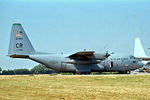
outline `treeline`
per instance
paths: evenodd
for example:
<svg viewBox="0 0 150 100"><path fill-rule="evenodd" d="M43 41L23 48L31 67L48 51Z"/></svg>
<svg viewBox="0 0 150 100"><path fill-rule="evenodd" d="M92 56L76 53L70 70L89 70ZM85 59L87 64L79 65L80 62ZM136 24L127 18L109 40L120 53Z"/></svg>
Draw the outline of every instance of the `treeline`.
<svg viewBox="0 0 150 100"><path fill-rule="evenodd" d="M0 74L3 75L19 75L32 74L46 74L57 73L59 73L55 71L51 69L50 69L45 66L41 64L40 64L36 66L30 70L28 69L20 69L8 70L10 69L6 70L2 70L0 67Z"/></svg>

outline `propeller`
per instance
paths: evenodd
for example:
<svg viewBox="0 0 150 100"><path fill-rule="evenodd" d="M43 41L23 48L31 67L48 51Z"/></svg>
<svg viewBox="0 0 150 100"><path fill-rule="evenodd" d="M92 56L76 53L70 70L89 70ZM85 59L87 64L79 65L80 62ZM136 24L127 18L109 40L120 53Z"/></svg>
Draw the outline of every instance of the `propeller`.
<svg viewBox="0 0 150 100"><path fill-rule="evenodd" d="M105 57L108 58L110 55L113 54L108 52L108 45L106 45L104 46L104 49L106 51ZM106 51L107 50L107 51Z"/></svg>
<svg viewBox="0 0 150 100"><path fill-rule="evenodd" d="M106 58L110 56L111 55L107 52L109 51L106 51L106 56L105 54Z"/></svg>

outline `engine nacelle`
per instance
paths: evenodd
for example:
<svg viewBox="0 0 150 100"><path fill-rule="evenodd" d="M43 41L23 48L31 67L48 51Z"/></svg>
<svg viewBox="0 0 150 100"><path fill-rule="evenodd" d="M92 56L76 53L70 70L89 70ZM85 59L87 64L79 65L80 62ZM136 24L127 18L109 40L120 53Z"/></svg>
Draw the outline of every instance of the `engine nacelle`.
<svg viewBox="0 0 150 100"><path fill-rule="evenodd" d="M68 60L70 61L66 61L65 63L72 64L97 64L101 62L98 60Z"/></svg>
<svg viewBox="0 0 150 100"><path fill-rule="evenodd" d="M96 60L103 60L111 55L107 53L95 53L94 55Z"/></svg>

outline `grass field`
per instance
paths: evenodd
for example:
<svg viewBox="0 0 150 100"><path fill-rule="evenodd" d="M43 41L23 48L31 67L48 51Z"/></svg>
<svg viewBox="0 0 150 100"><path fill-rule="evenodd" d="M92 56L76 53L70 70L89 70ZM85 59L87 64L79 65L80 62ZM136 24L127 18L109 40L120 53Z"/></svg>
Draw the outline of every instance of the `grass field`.
<svg viewBox="0 0 150 100"><path fill-rule="evenodd" d="M150 100L150 75L110 75L90 76L61 76L39 75L33 75L35 76L29 75L4 76L0 75L0 100L52 100Z"/></svg>

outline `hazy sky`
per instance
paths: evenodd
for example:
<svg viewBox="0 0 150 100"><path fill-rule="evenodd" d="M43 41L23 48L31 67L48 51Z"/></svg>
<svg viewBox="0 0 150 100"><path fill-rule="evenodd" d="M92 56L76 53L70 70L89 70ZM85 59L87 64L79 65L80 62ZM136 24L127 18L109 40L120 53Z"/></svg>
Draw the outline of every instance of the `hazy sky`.
<svg viewBox="0 0 150 100"><path fill-rule="evenodd" d="M108 50L108 51L118 53L124 53L133 54L134 42L135 37L140 37L145 49L146 53L150 53L147 48L150 47L150 4L149 0L100 0L40 0L0 0L0 66L4 69L27 68L31 68L38 64L34 62L29 60L19 59L13 59L6 56L8 50L9 42L11 27L13 23L21 23L24 29L32 43L34 47L37 51L60 53L62 52L67 53L73 53L84 49L91 50L95 50L96 52L100 52Z"/></svg>

